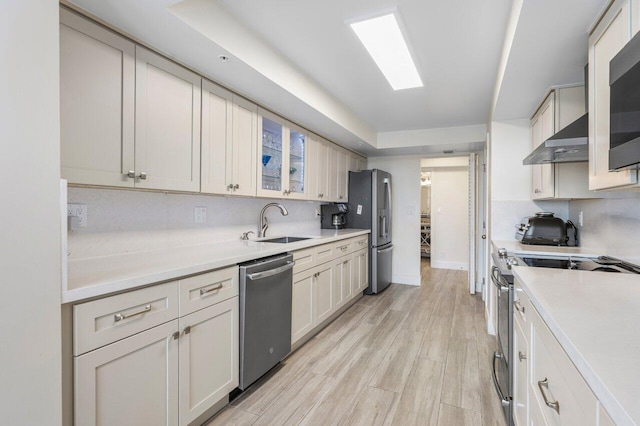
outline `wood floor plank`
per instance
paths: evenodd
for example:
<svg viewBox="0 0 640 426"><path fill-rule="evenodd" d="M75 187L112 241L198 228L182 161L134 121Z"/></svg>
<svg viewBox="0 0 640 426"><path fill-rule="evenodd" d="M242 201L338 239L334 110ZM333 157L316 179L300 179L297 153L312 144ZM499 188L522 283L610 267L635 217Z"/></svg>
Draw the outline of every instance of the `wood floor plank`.
<svg viewBox="0 0 640 426"><path fill-rule="evenodd" d="M219 413L211 420L203 426L251 426L258 420L259 416L255 414L247 412L231 405L229 405Z"/></svg>
<svg viewBox="0 0 640 426"><path fill-rule="evenodd" d="M328 339L329 343L323 354L317 360L311 369L313 373L337 378L343 370L344 365L350 363L353 353L359 348L364 347L364 343L375 330L375 325L362 322L345 334L338 343Z"/></svg>
<svg viewBox="0 0 640 426"><path fill-rule="evenodd" d="M358 397L355 406L349 415L341 424L347 426L379 426L384 425L390 412L398 397L396 393L372 387L365 387Z"/></svg>
<svg viewBox="0 0 640 426"><path fill-rule="evenodd" d="M450 342L447 358L442 393L442 403L462 408L479 411L481 408L478 357L476 340L455 339Z"/></svg>
<svg viewBox="0 0 640 426"><path fill-rule="evenodd" d="M469 410L456 407L445 404L441 404L440 409L440 413L438 423L439 426L450 426L454 425L459 426L482 426L481 412L477 411Z"/></svg>
<svg viewBox="0 0 640 426"><path fill-rule="evenodd" d="M343 374L341 379L335 381L333 388L325 394L321 402L315 405L301 423L304 425L320 425L337 424L348 416L354 408L357 400L360 394L366 386L372 375L376 366L382 361L383 353L374 349L369 349L359 348L349 369Z"/></svg>
<svg viewBox="0 0 640 426"><path fill-rule="evenodd" d="M407 330L400 330L392 344L390 349L387 351L381 364L377 366L374 374L368 385L370 386L398 393L402 391L411 371L422 342L423 334Z"/></svg>
<svg viewBox="0 0 640 426"><path fill-rule="evenodd" d="M401 327L403 322L407 316L407 313L398 311L388 310L386 314L379 325L373 328L369 334L364 339L362 343L363 346L369 348L374 348L380 350L387 350L390 346L395 338Z"/></svg>
<svg viewBox="0 0 640 426"><path fill-rule="evenodd" d="M394 409L391 424L401 426L423 426L436 425L438 420L438 415L445 365L442 363L419 358L415 360L408 380L402 392L398 403Z"/></svg>
<svg viewBox="0 0 640 426"><path fill-rule="evenodd" d="M367 305L356 303L319 333L316 336L320 338L326 338L333 341L338 341L342 339L346 333L347 333L360 323L364 315L368 312L371 307Z"/></svg>
<svg viewBox="0 0 640 426"><path fill-rule="evenodd" d="M324 396L334 385L333 379L311 373L306 373L302 375L278 396L276 400L269 407L259 418L254 425L262 425L298 425L308 413Z"/></svg>
<svg viewBox="0 0 640 426"><path fill-rule="evenodd" d="M506 426L506 421L493 384L491 375L491 371L480 369L481 402L481 407L482 421L483 425Z"/></svg>

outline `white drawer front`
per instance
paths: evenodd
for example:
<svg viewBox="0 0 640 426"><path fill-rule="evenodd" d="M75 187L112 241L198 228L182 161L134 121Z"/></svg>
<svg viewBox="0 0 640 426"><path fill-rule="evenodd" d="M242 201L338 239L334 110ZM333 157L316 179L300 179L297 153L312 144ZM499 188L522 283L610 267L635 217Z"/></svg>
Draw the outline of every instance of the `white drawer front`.
<svg viewBox="0 0 640 426"><path fill-rule="evenodd" d="M74 306L74 355L79 355L177 318L178 314L178 285L176 281L153 286L81 304Z"/></svg>
<svg viewBox="0 0 640 426"><path fill-rule="evenodd" d="M335 254L335 244L330 243L315 247L316 251L316 266L321 264L332 260L336 257Z"/></svg>
<svg viewBox="0 0 640 426"><path fill-rule="evenodd" d="M209 306L236 296L239 294L238 277L238 266L234 266L218 270L179 280L180 306L180 317Z"/></svg>
<svg viewBox="0 0 640 426"><path fill-rule="evenodd" d="M317 255L316 254L318 247L313 247L305 249L299 250L292 252L293 258L295 264L293 270L293 274L298 273L316 266L317 261L316 260Z"/></svg>
<svg viewBox="0 0 640 426"><path fill-rule="evenodd" d="M344 240L338 241L334 243L334 258L336 259L345 255L349 254L353 252L354 243L353 239L348 239Z"/></svg>
<svg viewBox="0 0 640 426"><path fill-rule="evenodd" d="M368 235L364 235L353 238L353 251L358 251L364 248L368 248Z"/></svg>

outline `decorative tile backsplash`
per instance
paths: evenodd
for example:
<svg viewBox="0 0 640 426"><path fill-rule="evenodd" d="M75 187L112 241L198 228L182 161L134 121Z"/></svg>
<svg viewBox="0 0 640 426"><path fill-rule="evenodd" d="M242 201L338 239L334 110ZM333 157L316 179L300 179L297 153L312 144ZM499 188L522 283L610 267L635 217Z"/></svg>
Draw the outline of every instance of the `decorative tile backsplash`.
<svg viewBox="0 0 640 426"><path fill-rule="evenodd" d="M289 215L284 218L277 209L271 209L266 213L270 224L267 234L272 236L290 234L302 235L320 230L320 220L315 213L320 207L318 202L214 196L87 188L68 188L68 203L79 203L87 205L88 214L87 227L68 231L68 259L75 259L180 246L239 239L242 232L251 231L257 234L259 223L259 214L264 205L271 202L280 202L289 210ZM195 223L195 207L206 207L206 223Z"/></svg>

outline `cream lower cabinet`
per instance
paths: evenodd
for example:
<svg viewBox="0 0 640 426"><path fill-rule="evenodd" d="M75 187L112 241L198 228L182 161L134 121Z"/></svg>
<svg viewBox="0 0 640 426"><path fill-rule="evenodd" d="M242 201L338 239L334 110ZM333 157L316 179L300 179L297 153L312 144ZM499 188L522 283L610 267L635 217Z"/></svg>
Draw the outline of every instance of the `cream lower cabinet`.
<svg viewBox="0 0 640 426"><path fill-rule="evenodd" d="M74 421L76 425L187 425L196 423L238 386L239 377L239 321L238 266L233 266L171 282L152 286L80 304L73 307L74 323Z"/></svg>
<svg viewBox="0 0 640 426"><path fill-rule="evenodd" d="M333 272L333 285L334 287L333 296L334 308L339 308L352 298L353 291L352 287L353 271L353 259L351 255L347 255L339 258L334 262L332 270Z"/></svg>
<svg viewBox="0 0 640 426"><path fill-rule="evenodd" d="M75 358L75 425L123 425L128 424L156 426L161 425L176 425L178 421L178 319L164 324L80 356Z"/></svg>
<svg viewBox="0 0 640 426"><path fill-rule="evenodd" d="M239 374L239 353L238 349L239 335L239 307L238 296L180 318L179 371L179 414L181 426L188 425L237 387Z"/></svg>
<svg viewBox="0 0 640 426"><path fill-rule="evenodd" d="M514 421L516 425L608 425L609 418L594 394L549 328L534 308L516 280L516 292L514 328L514 380L513 387Z"/></svg>
<svg viewBox="0 0 640 426"><path fill-rule="evenodd" d="M638 30L637 25L638 4L637 0L616 0L610 6L607 11L589 37L589 77L589 190L602 190L629 187L634 187L638 185L638 170L626 170L615 172L609 172L610 124L610 105L609 62L625 45Z"/></svg>
<svg viewBox="0 0 640 426"><path fill-rule="evenodd" d="M292 295L292 344L294 344L331 318L337 311L362 294L368 283L368 249L360 249L363 236L292 252L296 265L294 269ZM363 241L368 241L365 235Z"/></svg>

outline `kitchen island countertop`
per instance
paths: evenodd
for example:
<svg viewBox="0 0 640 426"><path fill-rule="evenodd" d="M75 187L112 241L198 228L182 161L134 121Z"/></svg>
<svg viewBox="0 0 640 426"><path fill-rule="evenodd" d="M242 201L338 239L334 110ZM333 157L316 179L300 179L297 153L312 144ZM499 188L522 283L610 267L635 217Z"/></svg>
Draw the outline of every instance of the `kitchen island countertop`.
<svg viewBox="0 0 640 426"><path fill-rule="evenodd" d="M640 424L640 317L640 276L633 274L615 274L604 272L581 271L514 266L513 271L532 303L605 409L618 425Z"/></svg>
<svg viewBox="0 0 640 426"><path fill-rule="evenodd" d="M297 236L312 238L287 244L262 242L257 240L238 240L216 242L212 243L121 254L68 261L68 270L67 289L62 291L62 304L105 295L208 271L251 260L315 246L370 233L370 230L356 229L328 230L323 229L313 234Z"/></svg>

